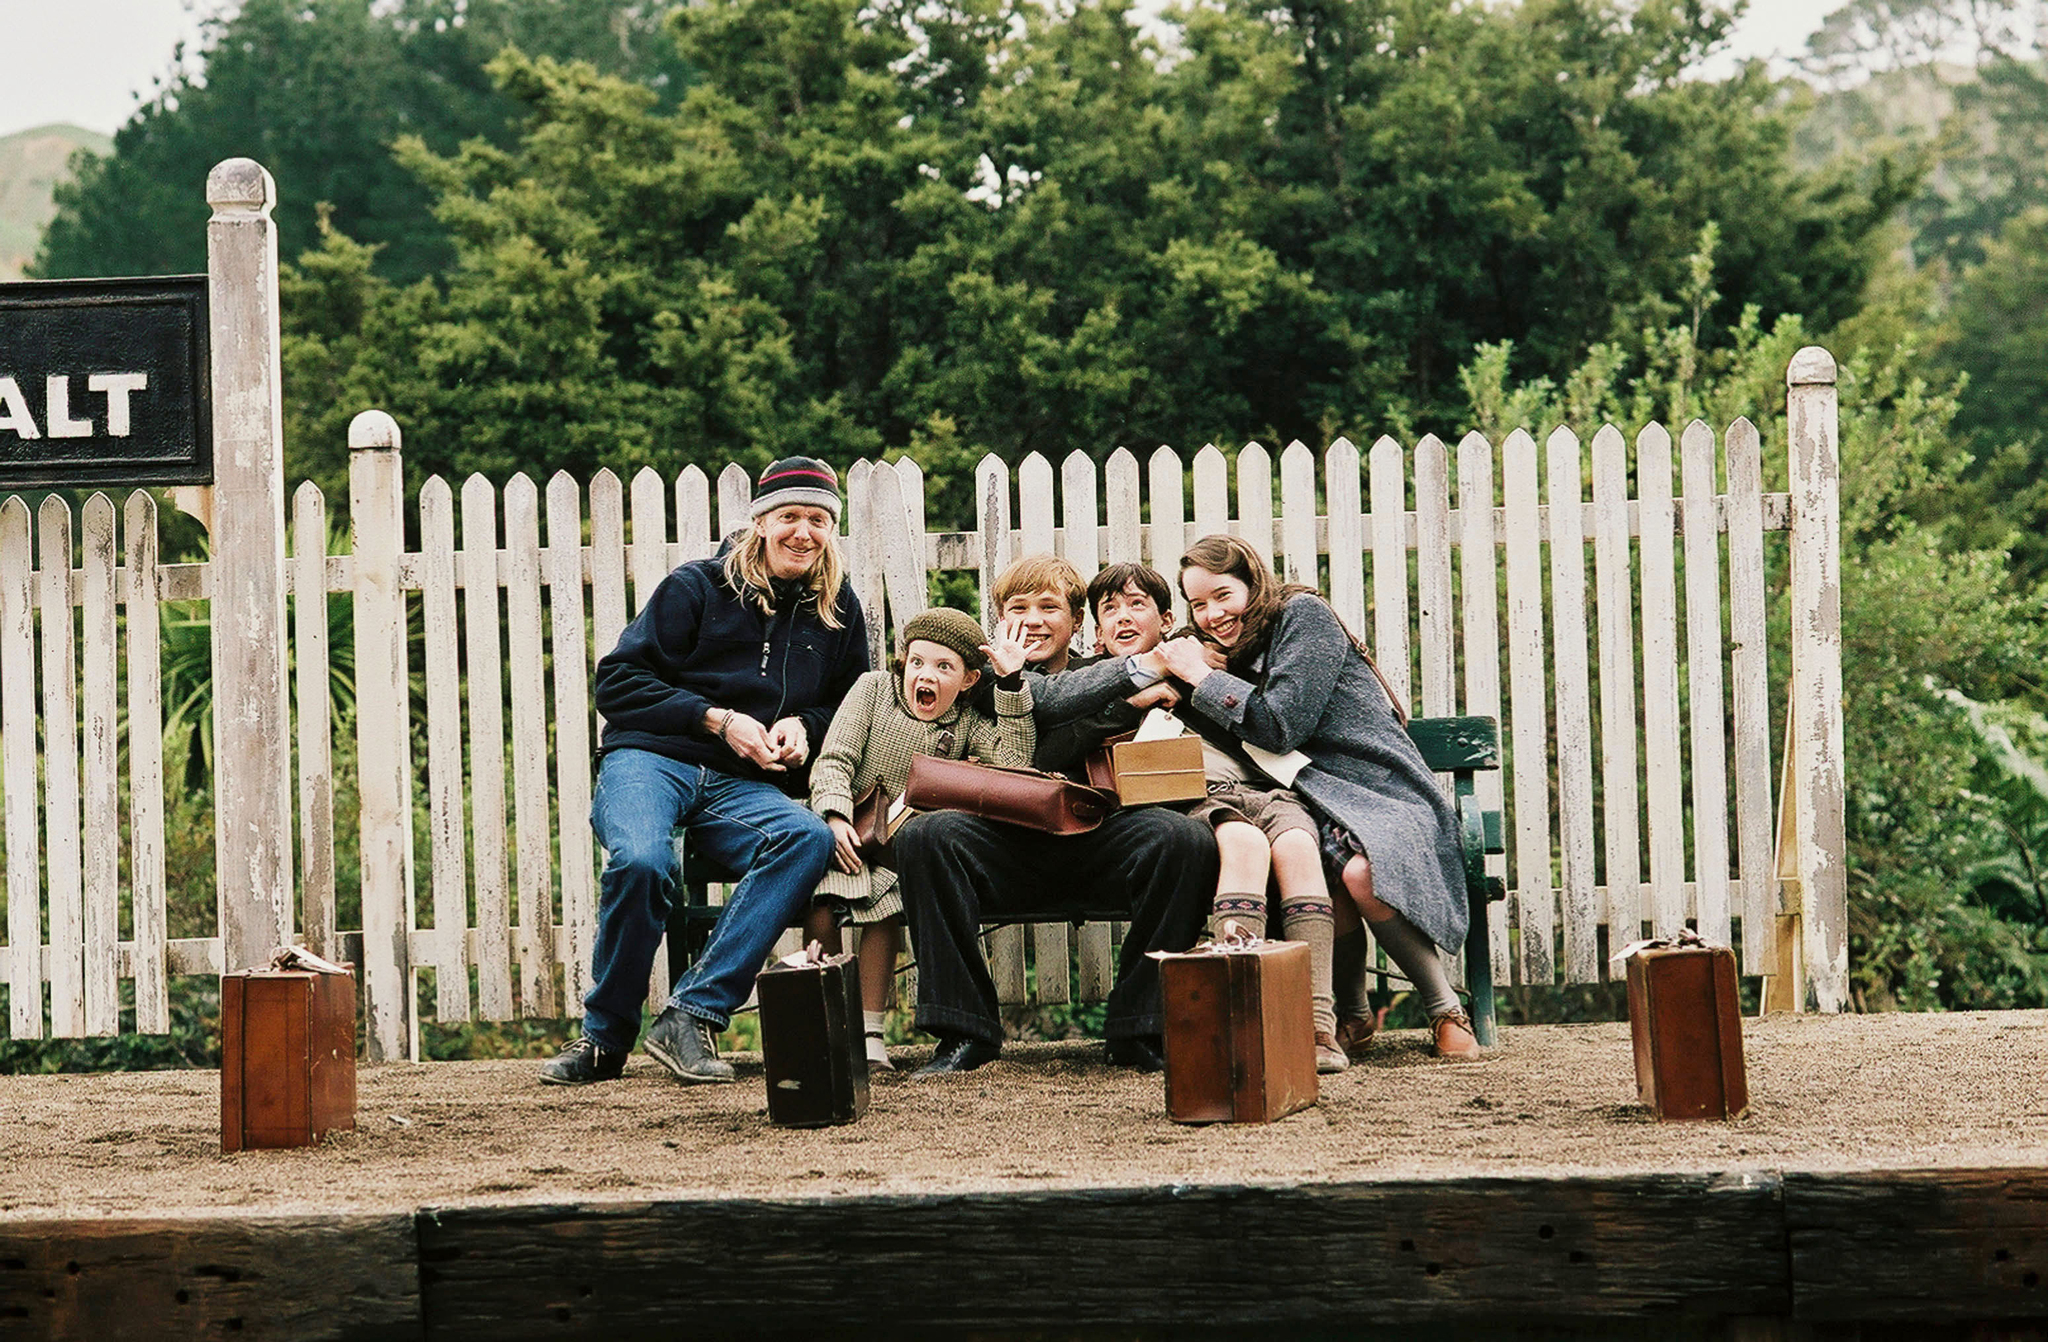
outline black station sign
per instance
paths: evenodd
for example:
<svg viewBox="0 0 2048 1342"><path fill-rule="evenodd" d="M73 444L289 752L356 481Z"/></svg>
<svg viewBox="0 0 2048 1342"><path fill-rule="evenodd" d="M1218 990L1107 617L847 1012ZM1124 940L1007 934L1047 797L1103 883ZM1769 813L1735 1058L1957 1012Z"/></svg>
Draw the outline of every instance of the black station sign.
<svg viewBox="0 0 2048 1342"><path fill-rule="evenodd" d="M204 484L214 480L206 276L160 278L29 282L0 285L0 489L104 484Z"/></svg>

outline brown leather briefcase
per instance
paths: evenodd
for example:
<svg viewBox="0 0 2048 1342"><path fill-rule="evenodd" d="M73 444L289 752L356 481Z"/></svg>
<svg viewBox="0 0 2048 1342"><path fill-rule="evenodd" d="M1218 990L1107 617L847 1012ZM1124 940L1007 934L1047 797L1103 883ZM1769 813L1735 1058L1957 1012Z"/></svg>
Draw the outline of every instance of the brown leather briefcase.
<svg viewBox="0 0 2048 1342"><path fill-rule="evenodd" d="M1305 943L1250 940L1211 943L1184 954L1159 954L1164 1010L1165 1095L1168 1118L1183 1123L1268 1122L1312 1105L1318 1100L1308 948Z"/></svg>
<svg viewBox="0 0 2048 1342"><path fill-rule="evenodd" d="M851 1123L867 1112L869 1085L856 957L851 954L821 956L814 941L802 956L792 956L763 970L756 982L769 1119L778 1126L813 1127Z"/></svg>
<svg viewBox="0 0 2048 1342"><path fill-rule="evenodd" d="M918 811L954 810L1055 835L1074 835L1094 830L1118 806L1114 794L1050 773L919 755L913 758L903 795L906 803Z"/></svg>
<svg viewBox="0 0 2048 1342"><path fill-rule="evenodd" d="M272 969L237 971L221 978L222 1024L221 1110L223 1151L304 1146L316 1143L324 1132L355 1128L356 1084L356 986L352 965L332 965L302 952L280 951Z"/></svg>
<svg viewBox="0 0 2048 1342"><path fill-rule="evenodd" d="M1190 733L1177 737L1141 742L1132 739L1136 733L1126 733L1107 739L1084 758L1089 784L1114 794L1122 806L1201 800L1207 793L1205 770L1200 737Z"/></svg>
<svg viewBox="0 0 2048 1342"><path fill-rule="evenodd" d="M1708 946L1689 932L1677 942L1647 942L1625 951L1628 1004L1639 1098L1664 1120L1740 1118L1748 1108L1735 957L1729 948Z"/></svg>

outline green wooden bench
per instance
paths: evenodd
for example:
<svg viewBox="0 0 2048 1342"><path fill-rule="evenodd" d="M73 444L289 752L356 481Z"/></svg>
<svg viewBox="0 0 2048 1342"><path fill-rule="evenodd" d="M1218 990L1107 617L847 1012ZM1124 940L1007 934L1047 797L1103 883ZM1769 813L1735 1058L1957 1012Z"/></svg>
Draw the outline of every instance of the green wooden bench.
<svg viewBox="0 0 2048 1342"><path fill-rule="evenodd" d="M1497 1041L1497 1021L1490 956L1488 904L1505 898L1505 881L1486 870L1488 856L1505 852L1503 812L1487 808L1476 794L1476 774L1500 768L1499 728L1496 718L1468 716L1412 719L1407 728L1431 770L1453 776L1453 802L1460 824L1470 925L1464 949L1466 980L1475 1035L1482 1046L1492 1047Z"/></svg>
<svg viewBox="0 0 2048 1342"><path fill-rule="evenodd" d="M1431 771L1452 775L1454 804L1460 821L1470 925L1464 949L1466 982L1475 1034L1482 1046L1493 1046L1498 1038L1489 946L1488 903L1505 898L1504 881L1486 872L1486 857L1504 852L1504 829L1501 811L1486 809L1476 794L1476 774L1500 768L1498 723L1490 717L1446 717L1411 719L1407 728ZM710 884L729 884L739 878L688 846L679 830L676 843L682 876L682 897L672 905L667 931L671 982L678 978L695 958L720 910L708 900ZM1034 915L1010 915L986 921L990 930L1021 924L1111 922L1126 917L1126 910L1065 908Z"/></svg>

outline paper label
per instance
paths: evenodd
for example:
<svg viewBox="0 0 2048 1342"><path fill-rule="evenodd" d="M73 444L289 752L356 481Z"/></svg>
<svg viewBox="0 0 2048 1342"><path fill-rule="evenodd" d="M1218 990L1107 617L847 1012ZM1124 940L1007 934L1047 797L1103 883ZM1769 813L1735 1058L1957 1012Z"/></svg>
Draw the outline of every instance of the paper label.
<svg viewBox="0 0 2048 1342"><path fill-rule="evenodd" d="M1291 787L1300 771L1312 763L1309 757L1298 749L1281 754L1266 750L1246 742L1240 742L1246 754L1260 769L1283 787Z"/></svg>
<svg viewBox="0 0 2048 1342"><path fill-rule="evenodd" d="M327 960L302 947L278 947L271 956L271 968L282 970L300 969L314 972L339 975L348 974L349 970L340 965Z"/></svg>
<svg viewBox="0 0 2048 1342"><path fill-rule="evenodd" d="M1134 734L1133 742L1142 742L1173 739L1186 734L1186 726L1177 716L1162 709L1155 708L1148 713Z"/></svg>

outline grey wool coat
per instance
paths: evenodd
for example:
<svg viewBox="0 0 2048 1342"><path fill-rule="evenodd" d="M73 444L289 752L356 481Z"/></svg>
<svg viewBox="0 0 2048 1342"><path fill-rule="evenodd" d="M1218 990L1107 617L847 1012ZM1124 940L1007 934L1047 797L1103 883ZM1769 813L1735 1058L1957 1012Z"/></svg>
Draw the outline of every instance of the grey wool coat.
<svg viewBox="0 0 2048 1342"><path fill-rule="evenodd" d="M1312 761L1294 779L1293 790L1326 819L1355 836L1371 861L1374 895L1406 916L1441 948L1460 947L1469 921L1458 827L1454 812L1389 704L1385 691L1329 607L1317 598L1298 594L1288 600L1274 622L1269 647L1253 668L1256 683L1222 670L1208 674L1189 696L1193 708L1248 743L1278 753L1299 749Z"/></svg>

